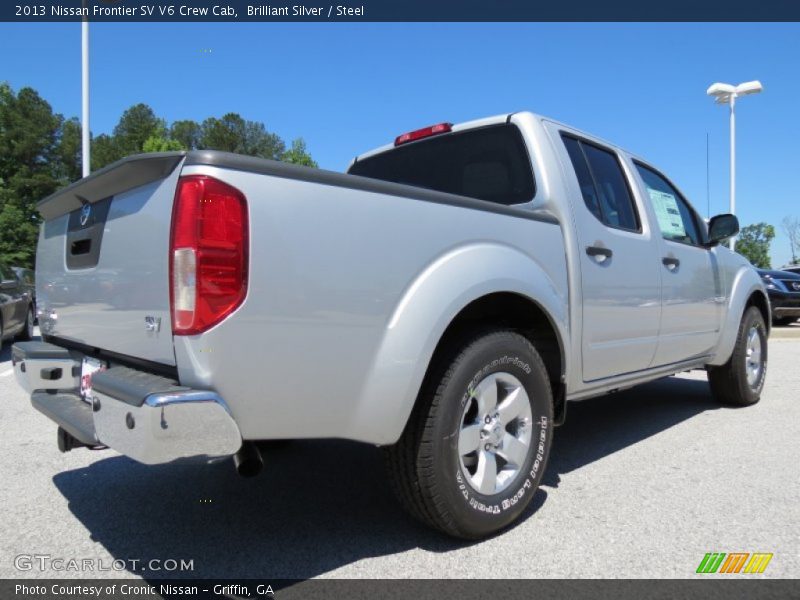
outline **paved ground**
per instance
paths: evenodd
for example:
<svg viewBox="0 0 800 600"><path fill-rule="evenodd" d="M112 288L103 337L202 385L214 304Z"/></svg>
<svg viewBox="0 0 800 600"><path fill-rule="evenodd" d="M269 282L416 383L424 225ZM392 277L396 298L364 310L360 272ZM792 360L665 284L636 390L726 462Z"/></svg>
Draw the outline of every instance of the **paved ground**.
<svg viewBox="0 0 800 600"><path fill-rule="evenodd" d="M769 377L761 404L747 409L719 408L711 399L702 373L669 378L626 392L570 406L567 424L558 430L545 482L523 520L511 530L483 543L458 543L429 531L405 516L388 492L378 450L371 447L339 441L295 442L268 455L266 471L256 480L238 479L229 463L205 467L174 466L144 467L111 451L58 453L55 442L55 425L33 410L11 374L8 343L0 355L0 467L0 577L81 575L54 571L17 571L14 558L21 554L45 554L55 558L91 558L107 569L113 560L193 559L195 577L384 577L691 577L705 552L773 552L765 577L799 577L800 568L800 327L779 330L770 343ZM130 570L96 574L133 576ZM160 576L164 573L136 572L136 576Z"/></svg>

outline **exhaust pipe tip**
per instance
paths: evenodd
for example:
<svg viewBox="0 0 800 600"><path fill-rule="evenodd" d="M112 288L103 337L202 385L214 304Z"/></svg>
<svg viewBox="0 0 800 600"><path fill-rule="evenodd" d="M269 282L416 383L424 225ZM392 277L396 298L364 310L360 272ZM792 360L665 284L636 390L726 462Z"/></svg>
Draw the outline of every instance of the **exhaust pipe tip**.
<svg viewBox="0 0 800 600"><path fill-rule="evenodd" d="M254 477L260 473L263 467L263 459L261 454L256 445L252 442L245 441L234 456L234 466L238 474L243 477Z"/></svg>

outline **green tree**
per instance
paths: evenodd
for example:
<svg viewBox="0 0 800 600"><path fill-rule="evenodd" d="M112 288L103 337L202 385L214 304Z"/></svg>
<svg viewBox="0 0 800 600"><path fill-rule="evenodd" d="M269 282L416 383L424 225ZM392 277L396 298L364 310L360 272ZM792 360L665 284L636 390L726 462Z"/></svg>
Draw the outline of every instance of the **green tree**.
<svg viewBox="0 0 800 600"><path fill-rule="evenodd" d="M31 267L33 263L40 219L36 209L36 203L54 191L64 182L58 175L64 171L60 158L59 145L63 116L53 113L51 106L31 88L22 88L15 94L8 84L2 83L0 87L0 180L0 258L12 264Z"/></svg>
<svg viewBox="0 0 800 600"><path fill-rule="evenodd" d="M64 121L62 125L60 140L57 149L58 157L61 168L59 175L59 179L64 179L68 182L74 182L81 178L82 174L82 132L81 125L78 119L74 117Z"/></svg>
<svg viewBox="0 0 800 600"><path fill-rule="evenodd" d="M775 235L775 231L774 226L761 222L760 223L752 224L742 228L736 240L735 247L737 252L749 260L754 267L766 269L771 268L771 263L769 254L770 244Z"/></svg>
<svg viewBox="0 0 800 600"><path fill-rule="evenodd" d="M186 150L179 141L155 135L151 135L145 142L143 146L143 152L162 152Z"/></svg>
<svg viewBox="0 0 800 600"><path fill-rule="evenodd" d="M244 142L241 148L240 152L247 155L276 160L279 160L285 150L285 144L281 138L276 134L268 132L264 124L259 122L245 121Z"/></svg>
<svg viewBox="0 0 800 600"><path fill-rule="evenodd" d="M157 117L151 107L141 102L131 107L124 112L113 132L114 142L122 156L140 153L144 150L144 143L153 136L167 138L166 124L163 119Z"/></svg>
<svg viewBox="0 0 800 600"><path fill-rule="evenodd" d="M10 203L3 203L0 207L0 258L8 265L32 267L34 262L36 242L38 237L38 222L32 214L28 214L20 207Z"/></svg>
<svg viewBox="0 0 800 600"><path fill-rule="evenodd" d="M295 164L317 168L318 165L307 151L305 141L301 138L297 138L292 143L291 148L287 150L282 154L281 159L282 161Z"/></svg>
<svg viewBox="0 0 800 600"><path fill-rule="evenodd" d="M6 181L22 167L31 172L47 170L56 152L56 146L63 118L53 113L49 104L39 96L37 92L30 88L22 88L16 95L7 83L2 83L0 87L0 153L0 176Z"/></svg>
<svg viewBox="0 0 800 600"><path fill-rule="evenodd" d="M232 113L228 113L220 119L213 117L208 118L204 120L201 126L201 131L199 143L199 148L235 152L243 148L245 121L238 114Z"/></svg>
<svg viewBox="0 0 800 600"><path fill-rule="evenodd" d="M101 134L91 139L91 170L95 171L122 158L124 155L118 146L114 137L106 134Z"/></svg>
<svg viewBox="0 0 800 600"><path fill-rule="evenodd" d="M278 160L285 150L285 145L281 138L275 134L267 131L263 123L244 120L238 113L228 113L219 119L212 117L203 121L197 148L219 150Z"/></svg>
<svg viewBox="0 0 800 600"><path fill-rule="evenodd" d="M790 245L792 259L792 264L796 264L798 261L798 253L800 253L800 218L787 216L782 221L782 227L788 238Z"/></svg>
<svg viewBox="0 0 800 600"><path fill-rule="evenodd" d="M173 123L170 132L170 138L179 142L184 149L189 150L193 150L198 148L202 131L200 124L192 120L181 120Z"/></svg>

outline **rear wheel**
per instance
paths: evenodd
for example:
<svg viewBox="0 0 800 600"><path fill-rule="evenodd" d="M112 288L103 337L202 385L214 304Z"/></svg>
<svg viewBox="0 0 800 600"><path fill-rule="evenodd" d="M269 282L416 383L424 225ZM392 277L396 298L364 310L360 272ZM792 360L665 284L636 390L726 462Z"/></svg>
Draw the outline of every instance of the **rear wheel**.
<svg viewBox="0 0 800 600"><path fill-rule="evenodd" d="M444 354L424 384L418 403L400 440L386 451L387 463L393 487L403 506L416 518L453 536L470 539L485 537L507 526L517 518L531 501L544 473L552 439L552 395L548 376L539 354L526 338L512 331L503 330L474 335Z"/></svg>
<svg viewBox="0 0 800 600"><path fill-rule="evenodd" d="M25 325L21 332L17 335L17 339L21 341L27 341L31 340L34 334L34 315L33 308L29 306L27 311Z"/></svg>
<svg viewBox="0 0 800 600"><path fill-rule="evenodd" d="M728 362L718 367L709 367L708 375L712 393L717 400L725 404L740 406L752 405L759 401L766 375L768 349L765 322L759 309L752 306L744 312L733 353Z"/></svg>

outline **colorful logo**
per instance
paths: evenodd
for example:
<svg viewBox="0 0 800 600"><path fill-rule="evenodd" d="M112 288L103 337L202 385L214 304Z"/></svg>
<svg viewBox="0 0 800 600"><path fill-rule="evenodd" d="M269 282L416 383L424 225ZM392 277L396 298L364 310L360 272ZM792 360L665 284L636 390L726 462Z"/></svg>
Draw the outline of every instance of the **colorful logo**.
<svg viewBox="0 0 800 600"><path fill-rule="evenodd" d="M696 573L708 574L717 573L732 574L736 573L755 574L763 573L774 555L770 553L707 553L702 560L697 568Z"/></svg>

